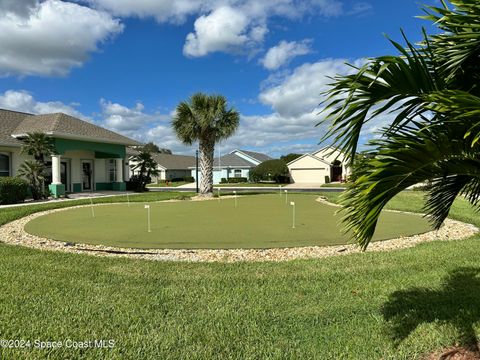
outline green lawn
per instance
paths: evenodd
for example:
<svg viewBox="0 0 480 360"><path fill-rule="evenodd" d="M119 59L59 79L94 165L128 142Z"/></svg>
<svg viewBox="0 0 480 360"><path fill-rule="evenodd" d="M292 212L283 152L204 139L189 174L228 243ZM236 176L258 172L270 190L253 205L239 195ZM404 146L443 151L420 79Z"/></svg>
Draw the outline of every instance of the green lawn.
<svg viewBox="0 0 480 360"><path fill-rule="evenodd" d="M236 208L234 198L198 202L186 201L171 203L151 203L151 233L147 232L147 212L142 204L100 206L95 208L95 219L90 208L81 208L71 209L42 216L30 221L25 228L27 232L56 240L78 243L100 244L110 246L144 248L262 248L344 244L348 242L348 237L342 235L337 223L339 219L335 215L337 208L314 201L319 195L289 194L287 203L284 195L269 194L261 195L238 197ZM398 213L384 212L381 217L374 240L382 240L429 231L428 222L420 216ZM295 201L296 211L296 224L293 230L291 201Z"/></svg>
<svg viewBox="0 0 480 360"><path fill-rule="evenodd" d="M221 264L156 262L106 258L42 251L0 244L0 334L2 339L77 340L115 339L114 349L12 349L0 348L0 359L308 359L421 359L424 354L455 344L467 343L480 334L480 235L468 240L427 243L413 248L386 253L367 253L315 260L302 260L279 263L247 263ZM405 193L393 201L391 207L418 211L421 207L420 193ZM480 217L462 200L457 200L451 213L454 218L471 219L475 225L480 226Z"/></svg>
<svg viewBox="0 0 480 360"><path fill-rule="evenodd" d="M278 188L279 186L283 187L288 184L265 183L226 183L228 184L222 183L224 184L215 184L214 187L276 187Z"/></svg>
<svg viewBox="0 0 480 360"><path fill-rule="evenodd" d="M180 181L178 182L169 182L167 186L165 182L159 183L152 183L147 185L147 187L153 187L151 188L162 187L176 187L187 184L190 182Z"/></svg>

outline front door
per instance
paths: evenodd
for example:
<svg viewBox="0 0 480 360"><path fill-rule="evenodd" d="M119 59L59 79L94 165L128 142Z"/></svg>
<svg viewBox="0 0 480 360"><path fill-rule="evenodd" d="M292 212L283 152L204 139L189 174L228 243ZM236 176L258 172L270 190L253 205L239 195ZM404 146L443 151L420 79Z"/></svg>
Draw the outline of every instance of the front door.
<svg viewBox="0 0 480 360"><path fill-rule="evenodd" d="M82 160L82 188L84 191L93 190L93 162L90 160Z"/></svg>

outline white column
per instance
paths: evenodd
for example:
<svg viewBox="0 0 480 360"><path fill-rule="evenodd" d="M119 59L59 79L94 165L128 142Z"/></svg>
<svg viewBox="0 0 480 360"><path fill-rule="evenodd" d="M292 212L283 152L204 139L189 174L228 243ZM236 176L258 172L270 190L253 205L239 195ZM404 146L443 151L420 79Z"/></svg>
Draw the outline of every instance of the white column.
<svg viewBox="0 0 480 360"><path fill-rule="evenodd" d="M123 159L121 158L117 159L116 160L116 182L122 182L124 181L123 176Z"/></svg>
<svg viewBox="0 0 480 360"><path fill-rule="evenodd" d="M61 156L59 155L52 155L52 184L56 185L61 184L62 184L61 179Z"/></svg>

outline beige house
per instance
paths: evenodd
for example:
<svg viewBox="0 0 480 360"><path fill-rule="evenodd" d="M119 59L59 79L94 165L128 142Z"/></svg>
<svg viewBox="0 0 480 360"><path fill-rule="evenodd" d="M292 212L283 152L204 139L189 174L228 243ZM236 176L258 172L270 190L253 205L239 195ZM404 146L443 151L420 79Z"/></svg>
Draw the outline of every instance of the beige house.
<svg viewBox="0 0 480 360"><path fill-rule="evenodd" d="M312 153L307 153L287 164L292 182L296 183L315 184L321 184L331 182L337 182L345 180L347 176L352 172L345 162L345 154L336 148L329 146Z"/></svg>

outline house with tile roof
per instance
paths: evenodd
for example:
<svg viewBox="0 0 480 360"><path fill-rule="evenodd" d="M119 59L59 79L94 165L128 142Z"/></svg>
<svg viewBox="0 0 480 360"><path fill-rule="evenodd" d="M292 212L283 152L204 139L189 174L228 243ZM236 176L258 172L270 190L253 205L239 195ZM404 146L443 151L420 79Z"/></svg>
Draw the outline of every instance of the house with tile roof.
<svg viewBox="0 0 480 360"><path fill-rule="evenodd" d="M110 190L125 191L125 175L128 175L128 166L126 158L126 147L142 145L136 141L86 121L61 113L36 115L32 114L0 109L0 176L16 176L20 165L30 157L21 153L23 139L30 133L40 132L45 134L51 138L56 152L47 161L47 180L50 190L55 197L61 196L68 192L95 191Z"/></svg>
<svg viewBox="0 0 480 360"><path fill-rule="evenodd" d="M262 153L236 149L228 154L215 158L213 166L213 184L219 184L222 178L226 179L233 178L249 178L249 172L258 165L263 162L272 158L267 155ZM191 166L191 176L195 178L196 175L195 166Z"/></svg>

